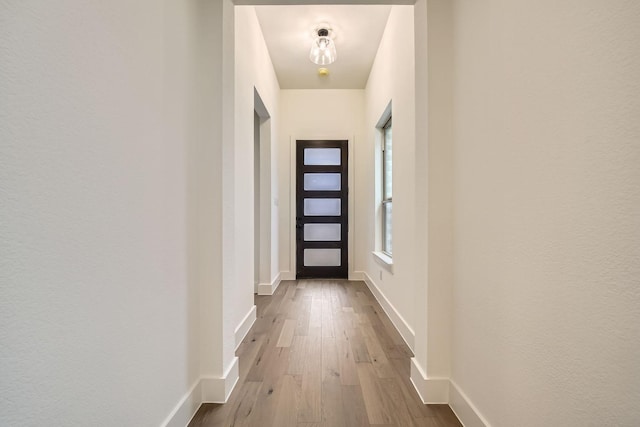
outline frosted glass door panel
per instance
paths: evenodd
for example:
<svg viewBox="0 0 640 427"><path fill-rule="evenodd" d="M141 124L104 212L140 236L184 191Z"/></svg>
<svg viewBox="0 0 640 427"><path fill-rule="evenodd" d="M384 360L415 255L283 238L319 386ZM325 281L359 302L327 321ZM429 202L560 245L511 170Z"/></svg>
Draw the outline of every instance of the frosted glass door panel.
<svg viewBox="0 0 640 427"><path fill-rule="evenodd" d="M304 173L304 191L341 191L341 173Z"/></svg>
<svg viewBox="0 0 640 427"><path fill-rule="evenodd" d="M341 224L320 224L310 223L308 224L304 224L304 241L341 241Z"/></svg>
<svg viewBox="0 0 640 427"><path fill-rule="evenodd" d="M341 150L338 148L304 148L304 165L341 165Z"/></svg>
<svg viewBox="0 0 640 427"><path fill-rule="evenodd" d="M341 266L341 249L304 249L304 266Z"/></svg>
<svg viewBox="0 0 640 427"><path fill-rule="evenodd" d="M304 198L304 216L341 216L341 199L337 198Z"/></svg>

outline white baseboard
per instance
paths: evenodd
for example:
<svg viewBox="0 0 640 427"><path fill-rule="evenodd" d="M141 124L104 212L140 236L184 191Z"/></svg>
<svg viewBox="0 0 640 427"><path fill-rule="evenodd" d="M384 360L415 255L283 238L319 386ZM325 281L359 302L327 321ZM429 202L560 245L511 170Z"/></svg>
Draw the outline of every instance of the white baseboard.
<svg viewBox="0 0 640 427"><path fill-rule="evenodd" d="M259 283L257 286L257 294L260 295L272 295L273 291L272 288L271 283Z"/></svg>
<svg viewBox="0 0 640 427"><path fill-rule="evenodd" d="M295 272L287 271L282 271L279 273L280 279L281 281L290 280L296 280L296 274Z"/></svg>
<svg viewBox="0 0 640 427"><path fill-rule="evenodd" d="M212 377L202 377L202 403L225 403L228 399L239 379L239 361L238 357L234 357L222 378Z"/></svg>
<svg viewBox="0 0 640 427"><path fill-rule="evenodd" d="M258 295L273 295L273 294L279 285L282 280L282 273L278 273L271 283L262 283L258 284Z"/></svg>
<svg viewBox="0 0 640 427"><path fill-rule="evenodd" d="M464 427L492 427L489 423L481 414L478 410L455 382L451 380L450 394L449 399L449 405Z"/></svg>
<svg viewBox="0 0 640 427"><path fill-rule="evenodd" d="M415 341L415 334L412 329L385 296L366 272L359 272L364 276L364 280L370 290L376 299L392 322L408 346L413 352Z"/></svg>
<svg viewBox="0 0 640 427"><path fill-rule="evenodd" d="M235 338L235 349L237 350L240 345L252 326L256 320L256 307L254 304L249 311L240 323L236 328L234 332Z"/></svg>
<svg viewBox="0 0 640 427"><path fill-rule="evenodd" d="M362 271L354 271L350 274L349 279L349 280L356 281L366 281L366 273Z"/></svg>
<svg viewBox="0 0 640 427"><path fill-rule="evenodd" d="M199 408L202 402L202 397L201 378L198 378L187 393L182 398L170 414L161 425L161 427L183 427L187 426Z"/></svg>
<svg viewBox="0 0 640 427"><path fill-rule="evenodd" d="M411 359L411 374L410 378L423 403L428 404L447 404L449 400L450 381L449 378L427 378L424 371L417 361L415 357Z"/></svg>
<svg viewBox="0 0 640 427"><path fill-rule="evenodd" d="M238 358L234 357L224 376L220 378L210 377L200 377L183 397L161 425L161 427L183 427L187 426L198 410L203 403L225 403L228 399L239 379L239 371Z"/></svg>

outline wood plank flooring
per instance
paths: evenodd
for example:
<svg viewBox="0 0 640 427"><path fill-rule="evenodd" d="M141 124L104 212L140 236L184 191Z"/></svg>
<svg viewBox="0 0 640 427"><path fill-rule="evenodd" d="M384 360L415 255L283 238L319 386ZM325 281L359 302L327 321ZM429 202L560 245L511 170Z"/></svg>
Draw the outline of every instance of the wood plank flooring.
<svg viewBox="0 0 640 427"><path fill-rule="evenodd" d="M226 404L203 404L188 427L248 426L253 427L363 427L371 426L424 427L461 426L448 405L423 405L409 379L411 352L364 283L338 280L282 281L274 296L256 296L257 320L238 349L241 378Z"/></svg>

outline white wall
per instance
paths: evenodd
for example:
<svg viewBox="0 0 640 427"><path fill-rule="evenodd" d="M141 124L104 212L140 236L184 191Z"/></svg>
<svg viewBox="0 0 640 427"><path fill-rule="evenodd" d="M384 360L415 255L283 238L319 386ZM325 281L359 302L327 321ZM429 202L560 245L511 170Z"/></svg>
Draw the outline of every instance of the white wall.
<svg viewBox="0 0 640 427"><path fill-rule="evenodd" d="M199 376L197 269L190 255L197 249L187 225L195 221L192 174L188 173L193 157L195 134L203 132L192 112L204 100L195 94L210 94L205 88L192 88L198 52L193 40L198 37L204 13L198 2L113 1L106 3L71 1L65 3L4 1L0 7L0 207L0 425L159 425Z"/></svg>
<svg viewBox="0 0 640 427"><path fill-rule="evenodd" d="M236 8L227 0L220 2L206 1L96 5L80 3L56 8L45 5L5 4L2 11L2 48L7 54L1 65L2 117L2 336L2 424L40 425L44 423L108 425L184 425L202 400L225 400L237 377L235 346L253 320L253 272L245 268L245 253L252 253L253 195L253 177L246 173L253 161L254 86L274 118L277 113L278 85L252 7ZM274 172L278 150L270 150ZM278 127L271 126L272 140ZM271 214L276 224L276 207ZM37 395L38 409L32 407Z"/></svg>
<svg viewBox="0 0 640 427"><path fill-rule="evenodd" d="M264 203L270 211L264 213L268 220L264 227L269 229L267 247L262 248L271 254L262 267L267 270L263 281L272 282L279 272L272 266L278 266L278 235L272 231L277 230L278 213L279 209L275 202L278 197L277 178L277 142L278 129L277 125L279 94L279 86L254 8L250 6L235 6L236 30L236 118L236 155L237 227L237 244L239 283L242 288L243 299L247 297L245 286L249 279L253 289L254 271L247 268L246 253L253 253L254 234L253 223L253 176L247 172L253 169L254 147L253 119L254 111L254 92L257 92L270 117L269 122L261 131L270 133L261 137L266 152L262 156L262 179L266 181L267 187L263 193L271 200ZM253 305L253 298L250 294L251 300L249 304ZM246 304L242 308L246 314Z"/></svg>
<svg viewBox="0 0 640 427"><path fill-rule="evenodd" d="M451 371L451 342L452 276L452 174L451 49L451 2L447 0L418 0L414 9L416 80L416 100L415 198L416 220L414 232L416 247L416 257L415 276L416 290L414 298L416 312L414 357L412 365L411 377L423 400L430 403L443 403L449 400L449 379Z"/></svg>
<svg viewBox="0 0 640 427"><path fill-rule="evenodd" d="M415 209L414 205L415 189L415 81L413 15L413 6L393 6L365 89L366 103L365 130L367 148L359 163L361 172L366 178L368 186L362 197L358 199L364 210L364 232L357 238L365 246L362 259L364 271L391 306L398 316L390 315L409 343L413 346L415 318L414 296L415 288ZM379 226L374 217L378 208L375 203L376 162L375 157L376 126L389 102L392 102L393 134L393 274L375 261L372 252L380 249L375 247L375 231Z"/></svg>
<svg viewBox="0 0 640 427"><path fill-rule="evenodd" d="M246 263L246 253L254 253L253 206L253 179L254 139L253 126L254 104L254 88L258 92L268 111L272 117L277 117L277 111L279 88L277 80L261 31L254 8L250 6L235 6L236 38L235 60L236 64L236 106L235 125L236 133L234 158L235 162L235 234L237 282L231 291L236 293L238 302L242 301L233 312L237 315L234 320L237 325L253 304L253 263ZM271 126L272 136L274 140L277 126Z"/></svg>
<svg viewBox="0 0 640 427"><path fill-rule="evenodd" d="M427 0L427 22L425 26L427 31L428 75L428 120L416 120L424 126L417 134L427 136L428 156L427 160L428 186L416 190L423 193L426 188L428 197L427 305L427 355L426 368L428 376L439 378L448 378L451 373L451 323L453 268L453 244L452 240L453 226L453 151L451 141L453 129L452 120L452 50L451 35L452 31L451 8L451 0ZM416 143L420 145L420 136Z"/></svg>
<svg viewBox="0 0 640 427"><path fill-rule="evenodd" d="M638 365L640 350L640 143L640 3L629 1L460 1L454 1L453 20L454 83L453 90L454 132L454 241L453 380L488 423L495 426L586 425L637 425L640 419L640 372ZM456 411L464 414L466 406L455 389L451 398ZM479 425L478 420L465 423L470 426Z"/></svg>
<svg viewBox="0 0 640 427"><path fill-rule="evenodd" d="M291 240L295 235L295 217L291 215L293 202L295 205L295 187L292 187L295 170L291 163L291 139L353 139L349 160L354 165L355 201L356 207L361 206L360 197L363 176L360 172L361 155L366 148L364 137L364 90L282 90L280 94L279 149L279 193L280 219L279 223L280 269L284 278L295 279L295 264L292 257L295 253L295 243ZM359 211L354 213L351 205L350 229L354 236L355 245L350 252L350 271L362 271L358 262L361 250L359 233L364 229L360 223L363 214Z"/></svg>
<svg viewBox="0 0 640 427"><path fill-rule="evenodd" d="M235 355L235 350L255 319L253 261L247 261L246 254L254 253L254 223L253 166L254 135L253 131L254 105L254 91L258 91L266 108L273 117L277 117L277 100L279 88L254 9L250 7L234 7L232 0L208 3L215 12L216 22L210 26L217 28L221 35L215 40L221 51L206 55L216 60L222 76L211 79L218 89L216 100L219 113L211 117L221 121L216 129L220 136L221 148L218 152L210 150L198 160L207 182L197 191L202 199L216 198L222 222L204 215L201 226L212 219L220 225L218 239L208 239L216 249L200 256L203 268L211 270L210 265L219 265L220 269L201 279L204 295L201 308L203 319L201 336L203 365L202 400L218 402L226 400L238 378L238 359ZM271 125L271 139L275 139L277 127ZM271 217L277 219L277 208L272 208ZM271 149L271 159L275 157L275 149ZM273 161L272 168L277 171L277 164Z"/></svg>
<svg viewBox="0 0 640 427"><path fill-rule="evenodd" d="M195 264L199 286L199 308L200 314L198 327L199 353L200 358L199 371L202 376L220 378L223 374L222 345L223 340L222 295L223 271L222 228L223 222L221 182L222 178L222 151L223 131L225 127L223 117L224 111L221 100L223 96L223 74L220 63L223 52L223 29L221 23L223 12L223 4L202 0L196 22L199 30L194 38L192 48L197 53L192 88L196 101L191 110L191 116L195 123L191 131L193 148L190 174L192 178L190 189L195 200L193 209L196 219L190 228L197 245L192 257ZM200 400L202 396L196 396L195 400Z"/></svg>

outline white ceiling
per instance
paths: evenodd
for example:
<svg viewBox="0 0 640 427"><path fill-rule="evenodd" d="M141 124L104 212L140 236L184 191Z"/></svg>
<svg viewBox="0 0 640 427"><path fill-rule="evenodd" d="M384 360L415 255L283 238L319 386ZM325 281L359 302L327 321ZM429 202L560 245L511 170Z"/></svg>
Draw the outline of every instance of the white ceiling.
<svg viewBox="0 0 640 427"><path fill-rule="evenodd" d="M365 87L391 8L390 5L289 5L285 6L259 6L255 7L262 30L280 85L281 89L361 89ZM325 78L318 75L319 66L309 61L309 51L313 40L312 31L319 23L329 23L334 33L338 60L327 67L331 74Z"/></svg>

